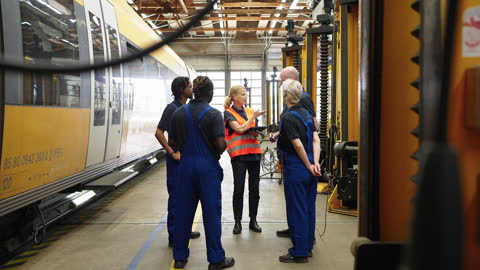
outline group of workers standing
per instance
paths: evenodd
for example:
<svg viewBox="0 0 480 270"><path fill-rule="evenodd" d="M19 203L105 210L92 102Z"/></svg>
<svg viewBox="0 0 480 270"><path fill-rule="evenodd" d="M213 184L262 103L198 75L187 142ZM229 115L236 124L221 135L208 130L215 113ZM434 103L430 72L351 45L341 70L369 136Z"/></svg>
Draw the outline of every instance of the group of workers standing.
<svg viewBox="0 0 480 270"><path fill-rule="evenodd" d="M168 220L169 246L173 248L174 268L183 268L188 261L189 253L188 243L190 239L198 238L200 233L191 231L193 220L199 201L201 202L209 265L209 270L228 268L235 264L234 258L226 257L221 242L221 183L223 179L223 170L219 163L220 156L226 149L230 156L234 177L233 208L235 223L232 233L240 234L242 230L243 200L246 172L249 176L249 229L258 233L263 232L257 221L257 215L260 196L259 191L261 149L256 130L257 119L266 112L245 107L247 96L245 88L239 85L231 87L229 95L226 97L224 114L209 105L213 97L214 89L212 81L206 76L199 76L190 83L188 77L178 77L173 80L171 90L175 100L165 108L155 135L167 153ZM286 254L279 257L280 262L295 263L305 263L312 254L315 237L315 206L317 178L320 174L319 158L320 152L320 142L316 131L318 127L311 97L304 91L298 80L298 71L292 67L287 67L280 72L281 87L285 104L281 117L279 132L270 134L271 140L278 140L277 145L281 153L287 214L288 229L277 231L277 235L291 238L293 245ZM168 142L164 133L168 131Z"/></svg>

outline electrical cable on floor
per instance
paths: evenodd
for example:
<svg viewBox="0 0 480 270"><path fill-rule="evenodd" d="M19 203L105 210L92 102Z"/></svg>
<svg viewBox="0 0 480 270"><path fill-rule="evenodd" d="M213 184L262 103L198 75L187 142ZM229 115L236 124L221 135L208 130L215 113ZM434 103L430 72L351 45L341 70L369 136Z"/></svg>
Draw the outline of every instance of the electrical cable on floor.
<svg viewBox="0 0 480 270"><path fill-rule="evenodd" d="M323 231L320 235L320 237L324 237L322 236L324 235L326 231L327 217L328 202L329 194L325 194L326 196L325 208L324 219L324 226Z"/></svg>
<svg viewBox="0 0 480 270"><path fill-rule="evenodd" d="M117 59L96 64L73 64L70 66L61 66L53 64L30 64L6 59L4 55L0 57L0 68L26 72L38 72L61 73L81 72L85 71L96 70L118 65L127 62L135 60L144 56L172 42L190 29L194 25L199 22L207 14L213 9L218 0L207 1L207 6L194 16L191 21L186 24L177 31L172 34L167 36L165 39L142 50L136 53L123 57Z"/></svg>

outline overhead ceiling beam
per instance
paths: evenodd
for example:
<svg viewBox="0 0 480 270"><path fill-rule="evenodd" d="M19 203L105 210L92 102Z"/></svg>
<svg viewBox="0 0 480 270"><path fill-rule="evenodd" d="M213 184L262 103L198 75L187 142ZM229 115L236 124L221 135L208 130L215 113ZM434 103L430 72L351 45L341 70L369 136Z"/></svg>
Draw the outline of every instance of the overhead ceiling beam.
<svg viewBox="0 0 480 270"><path fill-rule="evenodd" d="M208 57L216 56L220 56L224 57L225 56L224 52L222 55L222 53L214 52L210 53L207 51L202 52L198 52L198 48L197 51L193 52L185 52L178 50L175 53L181 57L184 56L210 56ZM230 55L234 56L238 55L247 56L261 56L264 49L260 48L259 48L256 53L254 52L240 52L232 51L231 50Z"/></svg>
<svg viewBox="0 0 480 270"><path fill-rule="evenodd" d="M293 17L259 17L257 16L253 17L242 16L238 17L211 17L205 18L202 20L215 21L258 21L256 22L263 20L271 21L273 20L282 21L290 19L294 19L296 21L314 21L314 19L309 18L305 17L301 17L297 18ZM162 18L154 19L148 18L149 20L154 21L160 22L165 21L169 21L173 19L168 18ZM191 19L192 18L188 18L187 20ZM183 18L180 19L183 20Z"/></svg>
<svg viewBox="0 0 480 270"><path fill-rule="evenodd" d="M179 0L180 4L182 7L185 13L188 13L188 10L183 0Z"/></svg>
<svg viewBox="0 0 480 270"><path fill-rule="evenodd" d="M242 1L240 2L229 2L221 3L221 8L230 8L234 7L245 8L254 8L271 7L275 8L280 7L286 8L288 9L292 4L287 4L272 2L250 2ZM139 7L141 2L141 8L155 8L168 7L173 8L177 7L177 2L158 2L154 0L149 1L142 1L137 4L132 5ZM187 6L192 7L205 7L206 5L202 3L202 4L195 3L191 3ZM307 7L306 3L299 3L295 6L300 7Z"/></svg>
<svg viewBox="0 0 480 270"><path fill-rule="evenodd" d="M185 41L187 42L192 41L211 41L212 39L216 39L220 40L224 37L218 36L207 37L203 36L194 36L192 37L182 37L175 39L176 40L172 43ZM262 39L257 37L252 36L238 37L239 36L235 37L235 40L257 40ZM285 37L275 36L273 36L269 38L276 39L280 39L285 40Z"/></svg>
<svg viewBox="0 0 480 270"><path fill-rule="evenodd" d="M197 32L200 31L205 31L203 32L210 31L237 31L241 32L262 31L287 31L283 28L268 28L248 27L245 27L241 28L199 28L187 31L195 31ZM178 29L158 29L162 32L174 32L178 31ZM305 31L305 29L297 27L296 31Z"/></svg>
<svg viewBox="0 0 480 270"><path fill-rule="evenodd" d="M226 8L233 7L231 8L238 7L246 8L259 7L278 7L289 8L291 4L284 4L272 2L247 2L243 1L241 2L233 2L223 3L221 4L222 8ZM296 7L306 7L306 3L300 3L296 5L298 6Z"/></svg>
<svg viewBox="0 0 480 270"><path fill-rule="evenodd" d="M284 14L282 15L291 14L311 14L311 10L294 10L264 9L225 9L221 10L215 10L210 12L209 14L235 14L239 15L256 14ZM152 14L164 14L169 12L161 12L154 10L142 9L138 9L138 13L143 13L147 15ZM198 9L188 9L188 13L176 13L182 15L192 15L201 11Z"/></svg>

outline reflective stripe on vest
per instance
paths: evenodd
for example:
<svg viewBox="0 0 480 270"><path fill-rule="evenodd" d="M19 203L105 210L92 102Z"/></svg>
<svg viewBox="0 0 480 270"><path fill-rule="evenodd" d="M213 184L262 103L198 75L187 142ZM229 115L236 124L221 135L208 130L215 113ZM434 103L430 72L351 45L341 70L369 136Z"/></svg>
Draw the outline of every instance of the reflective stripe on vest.
<svg viewBox="0 0 480 270"><path fill-rule="evenodd" d="M227 151L231 158L242 155L253 154L261 154L262 152L259 141L257 140L255 136L246 134L240 134L236 132L232 132L232 134L228 134L231 132L227 129L225 131L226 136L225 137L227 144ZM227 111L232 114L240 126L244 124L248 121L241 116L232 108L228 108ZM244 107L248 119L254 114L253 109ZM255 118L250 124L247 129L255 126Z"/></svg>

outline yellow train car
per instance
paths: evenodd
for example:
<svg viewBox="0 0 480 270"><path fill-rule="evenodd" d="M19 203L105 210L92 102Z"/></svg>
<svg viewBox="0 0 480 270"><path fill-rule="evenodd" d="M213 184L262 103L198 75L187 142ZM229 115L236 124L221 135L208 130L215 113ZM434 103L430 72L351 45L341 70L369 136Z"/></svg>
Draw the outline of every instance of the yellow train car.
<svg viewBox="0 0 480 270"><path fill-rule="evenodd" d="M64 190L74 187L106 174L129 163L160 151L160 146L153 135L164 107L171 101L170 84L175 76L195 76L195 71L184 63L168 45L138 60L117 66L88 72L60 74L2 71L0 90L1 161L0 174L0 218ZM1 0L0 5L2 16L2 53L14 60L29 63L51 62L60 67L87 62L95 63L124 56L160 41L158 35L122 0Z"/></svg>

